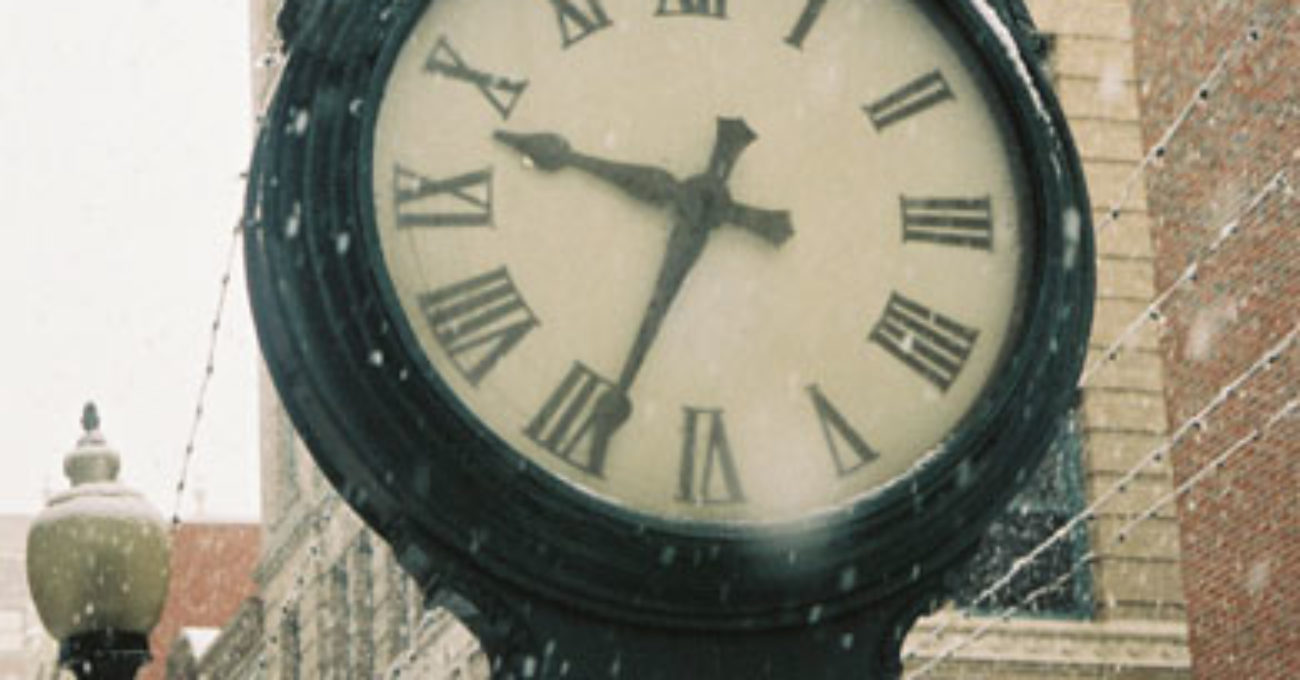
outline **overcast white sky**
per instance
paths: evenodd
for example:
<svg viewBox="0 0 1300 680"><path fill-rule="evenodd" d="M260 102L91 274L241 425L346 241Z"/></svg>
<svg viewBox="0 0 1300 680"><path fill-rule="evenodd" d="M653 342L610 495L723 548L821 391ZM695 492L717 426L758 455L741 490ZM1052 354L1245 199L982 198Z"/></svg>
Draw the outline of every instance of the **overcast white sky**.
<svg viewBox="0 0 1300 680"><path fill-rule="evenodd" d="M247 0L17 0L0 2L0 210L4 223L0 254L0 462L0 513L36 513L43 505L43 491L67 488L60 461L77 440L82 403L89 398L100 403L104 434L123 457L124 477L169 516L207 353L210 329L232 227L238 219L251 135ZM206 515L225 518L257 517L256 354L239 256L188 486L204 489ZM192 493L181 516L194 516Z"/></svg>

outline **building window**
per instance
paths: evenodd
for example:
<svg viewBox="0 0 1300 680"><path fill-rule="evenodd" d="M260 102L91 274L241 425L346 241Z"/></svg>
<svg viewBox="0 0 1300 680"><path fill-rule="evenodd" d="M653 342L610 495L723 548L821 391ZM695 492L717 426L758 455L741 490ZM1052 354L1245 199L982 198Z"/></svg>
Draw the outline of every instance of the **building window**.
<svg viewBox="0 0 1300 680"><path fill-rule="evenodd" d="M326 679L338 678L342 680L348 676L351 643L347 632L352 615L348 594L349 576L346 563L347 557L346 552L329 570L325 596L321 598L318 616L318 628L321 632L318 648L319 677Z"/></svg>
<svg viewBox="0 0 1300 680"><path fill-rule="evenodd" d="M1081 522L1066 537L1041 554L1006 586L975 606L979 595L1009 572L1017 560L1047 540L1085 507L1081 463L1082 447L1076 418L1071 416L1038 469L1002 515L989 528L975 557L965 568L954 596L956 603L977 613L999 613L1015 607L1015 615L1063 618L1090 618L1093 613L1090 568L1079 563L1088 552L1087 528Z"/></svg>
<svg viewBox="0 0 1300 680"><path fill-rule="evenodd" d="M298 605L286 605L280 623L280 679L285 680L301 680L301 636Z"/></svg>
<svg viewBox="0 0 1300 680"><path fill-rule="evenodd" d="M375 650L374 639L373 552L368 531L362 530L358 535L351 551L350 609L352 613L348 636L351 646L350 654L351 678L367 678L373 675Z"/></svg>
<svg viewBox="0 0 1300 680"><path fill-rule="evenodd" d="M277 408L275 454L275 479L278 501L274 523L277 524L287 516L300 496L300 475L295 431L286 411L282 408Z"/></svg>

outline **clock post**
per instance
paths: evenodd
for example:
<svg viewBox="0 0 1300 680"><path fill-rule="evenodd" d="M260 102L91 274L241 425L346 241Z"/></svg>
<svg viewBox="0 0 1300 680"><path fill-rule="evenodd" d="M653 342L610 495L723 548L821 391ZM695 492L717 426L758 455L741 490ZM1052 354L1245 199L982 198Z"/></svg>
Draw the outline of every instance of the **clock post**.
<svg viewBox="0 0 1300 680"><path fill-rule="evenodd" d="M1088 202L1077 153L1036 57L1041 45L1019 0L919 0L909 3L785 0L757 3L592 0L510 3L481 0L290 0L279 17L289 57L257 144L246 202L248 284L260 342L283 404L323 472L426 590L429 603L450 609L482 640L497 678L897 678L900 645L916 618L943 601L951 575L972 555L981 533L1044 454L1073 398L1091 319L1093 268Z"/></svg>

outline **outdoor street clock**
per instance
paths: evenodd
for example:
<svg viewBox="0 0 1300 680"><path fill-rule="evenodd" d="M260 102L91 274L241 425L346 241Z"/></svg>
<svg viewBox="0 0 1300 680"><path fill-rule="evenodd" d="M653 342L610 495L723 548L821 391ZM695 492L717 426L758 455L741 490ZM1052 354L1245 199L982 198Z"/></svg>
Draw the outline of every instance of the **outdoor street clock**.
<svg viewBox="0 0 1300 680"><path fill-rule="evenodd" d="M970 554L982 530L1040 458L1072 400L1091 315L1093 278L1088 201L1066 125L1009 11L981 1L857 0L399 0L393 2L293 2L282 16L290 56L260 141L248 202L250 286L263 349L286 407L325 473L440 602L453 606L485 642L501 677L757 678L890 677L910 621L943 595L943 577Z"/></svg>

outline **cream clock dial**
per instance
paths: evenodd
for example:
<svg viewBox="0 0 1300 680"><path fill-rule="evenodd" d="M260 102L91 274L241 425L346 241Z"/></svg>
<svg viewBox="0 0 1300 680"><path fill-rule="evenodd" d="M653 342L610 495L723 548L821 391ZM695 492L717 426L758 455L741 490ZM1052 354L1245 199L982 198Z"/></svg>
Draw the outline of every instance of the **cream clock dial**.
<svg viewBox="0 0 1300 680"><path fill-rule="evenodd" d="M393 66L376 114L372 174L377 235L387 276L431 371L483 432L531 466L583 493L638 515L684 523L763 524L827 515L881 490L933 454L977 406L1016 336L1031 227L1021 191L1023 171L996 96L961 43L912 2L820 2L813 0L437 0L419 18Z"/></svg>

